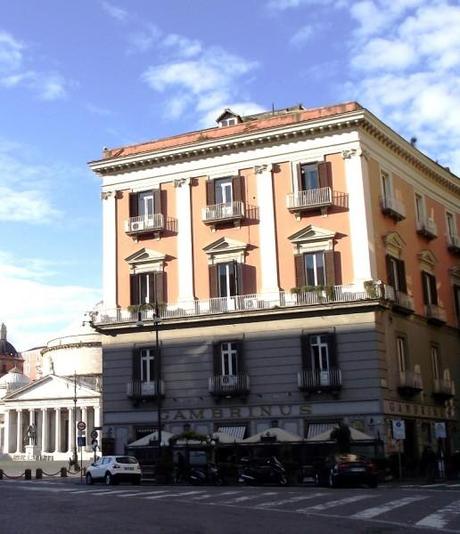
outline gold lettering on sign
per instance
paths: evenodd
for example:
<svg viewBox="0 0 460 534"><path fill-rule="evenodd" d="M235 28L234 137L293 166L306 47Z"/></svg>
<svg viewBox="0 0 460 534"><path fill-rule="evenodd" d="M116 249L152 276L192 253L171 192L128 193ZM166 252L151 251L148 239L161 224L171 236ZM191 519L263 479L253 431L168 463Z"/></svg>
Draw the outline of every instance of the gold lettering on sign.
<svg viewBox="0 0 460 534"><path fill-rule="evenodd" d="M230 417L234 417L239 418L241 417L240 410L240 408L236 407L231 407L230 410Z"/></svg>
<svg viewBox="0 0 460 534"><path fill-rule="evenodd" d="M200 410L190 410L190 419L204 419L204 416L203 409L198 409Z"/></svg>
<svg viewBox="0 0 460 534"><path fill-rule="evenodd" d="M307 405L301 405L299 408L301 417L302 416L306 416L311 414L311 406Z"/></svg>
<svg viewBox="0 0 460 534"><path fill-rule="evenodd" d="M186 420L186 418L182 412L181 410L177 410L177 411L173 419L174 420Z"/></svg>
<svg viewBox="0 0 460 534"><path fill-rule="evenodd" d="M290 415L291 413L291 406L286 406L280 405L279 407L281 415Z"/></svg>
<svg viewBox="0 0 460 534"><path fill-rule="evenodd" d="M223 417L223 413L221 409L216 408L212 408L212 418L221 418Z"/></svg>

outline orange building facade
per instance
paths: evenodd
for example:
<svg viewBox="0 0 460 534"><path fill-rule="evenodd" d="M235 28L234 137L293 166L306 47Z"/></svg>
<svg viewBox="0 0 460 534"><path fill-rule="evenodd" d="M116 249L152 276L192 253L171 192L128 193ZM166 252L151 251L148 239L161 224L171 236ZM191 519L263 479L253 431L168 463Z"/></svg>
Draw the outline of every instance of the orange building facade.
<svg viewBox="0 0 460 534"><path fill-rule="evenodd" d="M459 381L460 230L460 182L456 176L421 153L360 105L352 102L324 108L306 109L301 106L241 118L227 109L214 128L132 146L105 150L103 158L89 164L102 179L104 304L95 317L96 328L107 334L104 344L104 418L119 450L141 434L161 393L165 429L178 433L184 425L204 433L236 429L245 438L275 424L308 440L326 426L344 420L378 441L389 455L399 446L391 434L392 420L403 419L407 425L404 449L408 457L419 454L424 445L439 438L439 428L446 428L445 448L456 446L457 401L454 384ZM160 369L150 330L159 328L162 357ZM158 306L159 321L153 321L154 306Z"/></svg>

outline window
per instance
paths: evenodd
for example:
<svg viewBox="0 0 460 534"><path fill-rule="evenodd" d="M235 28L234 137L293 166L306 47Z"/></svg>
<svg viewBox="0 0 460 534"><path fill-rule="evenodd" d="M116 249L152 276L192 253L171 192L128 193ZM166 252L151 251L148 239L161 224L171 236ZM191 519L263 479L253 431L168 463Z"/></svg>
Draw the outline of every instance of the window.
<svg viewBox="0 0 460 534"><path fill-rule="evenodd" d="M237 118L235 117L228 117L230 118L222 119L219 123L219 125L222 127L234 125L238 123Z"/></svg>
<svg viewBox="0 0 460 534"><path fill-rule="evenodd" d="M439 351L438 347L436 345L432 345L431 348L431 356L432 368L433 378L436 380L440 378L440 368Z"/></svg>
<svg viewBox="0 0 460 534"><path fill-rule="evenodd" d="M384 200L388 200L392 198L392 186L389 174L383 171L381 173L382 191Z"/></svg>
<svg viewBox="0 0 460 534"><path fill-rule="evenodd" d="M416 214L416 219L417 223L424 223L425 221L425 212L424 201L422 196L418 194L415 194Z"/></svg>
<svg viewBox="0 0 460 534"><path fill-rule="evenodd" d="M154 215L161 213L161 192L159 188L154 190L146 191L138 193L131 193L129 201L130 213L130 217L134 217L153 218Z"/></svg>
<svg viewBox="0 0 460 534"><path fill-rule="evenodd" d="M218 297L226 297L235 296L237 293L237 262L231 262L229 263L222 263L217 265L218 277Z"/></svg>
<svg viewBox="0 0 460 534"><path fill-rule="evenodd" d="M306 285L311 286L324 286L325 284L324 252L322 251L320 252L308 253L304 254L305 270Z"/></svg>
<svg viewBox="0 0 460 534"><path fill-rule="evenodd" d="M329 370L329 342L327 335L310 335L311 359L311 368L317 370Z"/></svg>
<svg viewBox="0 0 460 534"><path fill-rule="evenodd" d="M165 272L150 272L131 275L130 279L131 283L131 305L139 305L147 303L164 303L164 288Z"/></svg>
<svg viewBox="0 0 460 534"><path fill-rule="evenodd" d="M238 374L238 352L237 343L233 342L223 342L221 345L221 365L222 375L231 375L233 376Z"/></svg>
<svg viewBox="0 0 460 534"><path fill-rule="evenodd" d="M237 175L235 176L229 176L208 180L206 187L206 197L207 206L212 206L222 204L231 205L235 202L244 202L245 196L245 189L244 176Z"/></svg>
<svg viewBox="0 0 460 534"><path fill-rule="evenodd" d="M438 305L437 287L436 280L435 276L430 273L423 271L422 274L422 281L424 301L424 305Z"/></svg>
<svg viewBox="0 0 460 534"><path fill-rule="evenodd" d="M455 285L453 286L454 296L454 301L456 314L458 322L460 323L460 285Z"/></svg>
<svg viewBox="0 0 460 534"><path fill-rule="evenodd" d="M301 190L307 190L316 189L320 187L319 182L318 167L317 163L309 164L300 164L300 176Z"/></svg>
<svg viewBox="0 0 460 534"><path fill-rule="evenodd" d="M141 370L140 378L142 382L153 382L155 378L155 366L154 368L155 360L155 349L142 349L140 353L141 365Z"/></svg>
<svg viewBox="0 0 460 534"><path fill-rule="evenodd" d="M219 179L215 180L215 199L217 204L231 204L233 200L233 196L232 179L230 178Z"/></svg>
<svg viewBox="0 0 460 534"><path fill-rule="evenodd" d="M387 270L388 282L395 290L403 293L407 292L406 278L405 273L405 266L404 261L394 257L395 256L387 255Z"/></svg>
<svg viewBox="0 0 460 534"><path fill-rule="evenodd" d="M446 215L447 231L448 239L450 243L454 242L456 237L456 229L455 220L453 214L447 212Z"/></svg>
<svg viewBox="0 0 460 534"><path fill-rule="evenodd" d="M406 341L405 337L399 336L396 339L397 354L399 370L403 373L407 371L408 365L407 358Z"/></svg>

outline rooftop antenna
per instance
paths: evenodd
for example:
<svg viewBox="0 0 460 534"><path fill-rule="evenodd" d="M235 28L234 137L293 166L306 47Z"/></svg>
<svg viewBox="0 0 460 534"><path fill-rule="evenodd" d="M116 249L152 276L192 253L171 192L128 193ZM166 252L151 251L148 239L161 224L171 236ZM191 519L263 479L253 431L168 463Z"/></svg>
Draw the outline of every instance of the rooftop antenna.
<svg viewBox="0 0 460 534"><path fill-rule="evenodd" d="M272 103L272 114L275 114L275 106L273 102Z"/></svg>

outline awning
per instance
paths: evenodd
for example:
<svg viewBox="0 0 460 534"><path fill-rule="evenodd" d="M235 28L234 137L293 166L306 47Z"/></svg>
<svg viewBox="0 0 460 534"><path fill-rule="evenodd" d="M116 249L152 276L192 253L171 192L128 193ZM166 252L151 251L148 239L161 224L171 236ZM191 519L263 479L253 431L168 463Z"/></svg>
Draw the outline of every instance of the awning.
<svg viewBox="0 0 460 534"><path fill-rule="evenodd" d="M308 425L308 429L306 439L310 439L318 435L333 429L337 425L333 423L309 423Z"/></svg>
<svg viewBox="0 0 460 534"><path fill-rule="evenodd" d="M222 426L218 428L217 432L222 432L227 434L231 436L237 440L241 440L244 439L244 436L246 432L246 426L244 425L242 426Z"/></svg>

